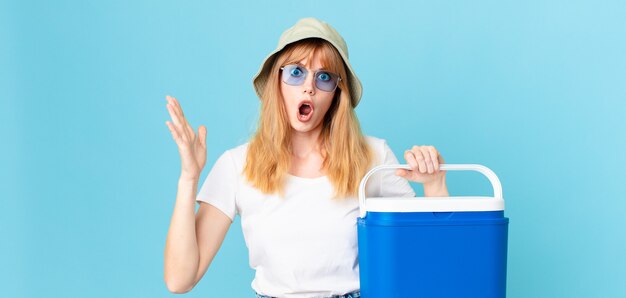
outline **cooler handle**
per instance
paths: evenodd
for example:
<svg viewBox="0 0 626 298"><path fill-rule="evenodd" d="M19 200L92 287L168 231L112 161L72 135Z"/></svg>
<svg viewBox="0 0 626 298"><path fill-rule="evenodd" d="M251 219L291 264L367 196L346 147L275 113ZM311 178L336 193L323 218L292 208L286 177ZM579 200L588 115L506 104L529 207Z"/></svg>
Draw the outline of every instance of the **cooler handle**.
<svg viewBox="0 0 626 298"><path fill-rule="evenodd" d="M491 183L493 188L494 198L498 199L502 199L502 187L499 179L493 171L483 165L475 164L440 164L439 169L447 171L450 170L470 170L479 172L486 176ZM364 176L360 183L358 192L359 202L360 217L365 219L365 212L366 214L365 205L366 201L365 194L365 186L371 175L380 170L404 169L411 170L410 166L408 164L396 165L380 165L373 168Z"/></svg>

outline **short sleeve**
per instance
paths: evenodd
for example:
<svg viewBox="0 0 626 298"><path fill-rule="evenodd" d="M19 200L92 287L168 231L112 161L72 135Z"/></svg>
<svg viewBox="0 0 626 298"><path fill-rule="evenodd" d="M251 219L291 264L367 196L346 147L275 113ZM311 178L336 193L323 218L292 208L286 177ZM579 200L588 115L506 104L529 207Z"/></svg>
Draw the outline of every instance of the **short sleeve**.
<svg viewBox="0 0 626 298"><path fill-rule="evenodd" d="M385 170L387 171L382 171L380 183L381 197L415 197L416 195L409 183L406 179L395 174L396 170ZM386 142L383 142L383 150L384 154L382 163L386 165L395 165L399 164L398 160L391 149Z"/></svg>
<svg viewBox="0 0 626 298"><path fill-rule="evenodd" d="M236 192L238 176L234 162L230 152L226 151L218 158L201 187L196 199L197 202L205 202L214 206L223 212L232 220L234 220L236 213Z"/></svg>

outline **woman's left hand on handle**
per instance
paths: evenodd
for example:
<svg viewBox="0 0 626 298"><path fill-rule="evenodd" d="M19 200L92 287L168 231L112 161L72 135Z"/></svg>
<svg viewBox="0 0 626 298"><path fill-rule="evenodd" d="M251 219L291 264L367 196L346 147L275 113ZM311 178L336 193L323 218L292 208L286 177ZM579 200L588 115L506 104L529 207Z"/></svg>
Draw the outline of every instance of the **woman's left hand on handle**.
<svg viewBox="0 0 626 298"><path fill-rule="evenodd" d="M436 148L432 146L413 146L412 148L404 152L404 157L411 170L399 169L396 172L397 175L411 181L424 184L425 192L427 188L434 189L438 189L438 192L443 192L444 189L447 196L447 190L445 186L445 175L446 171L440 170L439 166L444 163L444 160Z"/></svg>

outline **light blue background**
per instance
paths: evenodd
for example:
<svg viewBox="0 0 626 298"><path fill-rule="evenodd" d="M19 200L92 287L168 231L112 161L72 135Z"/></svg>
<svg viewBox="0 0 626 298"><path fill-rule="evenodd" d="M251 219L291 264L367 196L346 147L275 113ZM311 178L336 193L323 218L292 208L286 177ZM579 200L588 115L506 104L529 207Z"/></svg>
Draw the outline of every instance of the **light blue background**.
<svg viewBox="0 0 626 298"><path fill-rule="evenodd" d="M364 95L357 111L364 133L386 139L399 158L412 145L435 145L449 163L479 163L490 167L501 178L509 218L508 297L626 297L625 177L626 121L626 5L619 1L302 1L243 2L153 1L2 1L0 5L0 133L3 145L0 150L0 278L3 297L162 297L170 295L163 281L163 252L180 171L180 158L167 126L166 93L178 97L194 129L201 124L208 127L208 159L201 182L220 153L247 140L255 128L259 104L250 82L264 57L274 48L280 33L302 17L315 16L330 23L343 35L349 46L351 62L364 85ZM247 252L237 219L210 269L189 297L251 297L252 270L248 267ZM456 195L492 194L487 180L476 173L448 173L450 192Z"/></svg>

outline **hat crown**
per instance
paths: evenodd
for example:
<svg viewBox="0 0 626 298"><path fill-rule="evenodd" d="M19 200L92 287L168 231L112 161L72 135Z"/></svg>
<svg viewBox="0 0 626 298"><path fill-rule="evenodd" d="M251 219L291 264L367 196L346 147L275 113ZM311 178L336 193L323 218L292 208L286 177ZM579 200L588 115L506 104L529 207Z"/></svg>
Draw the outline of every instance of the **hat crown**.
<svg viewBox="0 0 626 298"><path fill-rule="evenodd" d="M282 33L277 46L282 46L307 37L318 37L329 41L333 41L333 45L345 54L347 59L349 56L347 45L342 36L331 26L327 23L313 17L301 18L294 26L289 28Z"/></svg>

